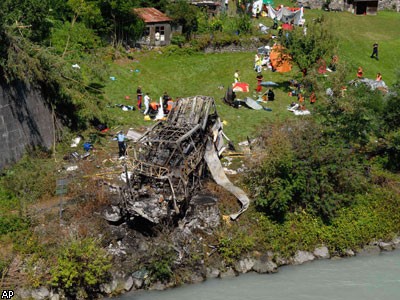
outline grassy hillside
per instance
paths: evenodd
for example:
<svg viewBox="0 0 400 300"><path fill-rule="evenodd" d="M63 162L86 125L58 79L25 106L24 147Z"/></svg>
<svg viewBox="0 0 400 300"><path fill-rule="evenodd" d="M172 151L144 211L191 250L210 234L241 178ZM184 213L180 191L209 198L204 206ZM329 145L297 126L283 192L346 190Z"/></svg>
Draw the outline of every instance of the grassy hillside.
<svg viewBox="0 0 400 300"><path fill-rule="evenodd" d="M142 86L144 92L149 92L152 99L158 100L165 90L174 98L196 95L206 95L214 97L217 103L217 108L222 118L228 122L224 130L236 143L242 140L248 135L256 134L258 127L264 122L293 116L285 108L294 99L288 96L287 80L301 76L296 69L288 73L275 73L264 71L264 81L270 80L281 84L275 91L277 100L273 103L268 103L268 107L272 108L272 112L250 110L246 108L234 109L222 103L221 99L226 89L233 81L233 75L236 69L240 70L241 80L250 84L251 92L244 94L238 93L238 98L250 97L257 98L253 92L256 86L256 74L253 70L254 52L212 54L170 55L159 52L135 52L133 60L122 60L110 65L109 75L117 77L115 81L109 81L106 85L105 91L109 104L121 103L136 104L136 89L138 85ZM381 12L376 16L356 16L349 13L332 13L306 9L305 16L308 22L322 15L329 19L332 27L339 39L338 50L340 59L346 62L349 74L348 80L355 78L357 66L363 66L365 77L374 78L377 72L381 72L384 80L389 86L395 82L396 62L400 60L400 18L399 14L391 12ZM138 111L132 112L124 112L117 108L109 108L111 117L116 123L131 127L147 125L152 123L143 121L143 117ZM376 41L380 46L380 60L371 59L372 45ZM254 24L261 22L271 26L272 20L265 18L254 20ZM126 100L124 96L130 96L130 100ZM225 88L219 90L220 85Z"/></svg>
<svg viewBox="0 0 400 300"><path fill-rule="evenodd" d="M107 83L106 92L109 99L115 103L136 103L136 89L138 85L142 86L144 92L149 92L152 99L158 101L165 90L174 98L196 95L205 95L215 97L217 105L217 109L223 120L227 121L226 130L227 134L236 141L244 139L247 134L252 134L257 130L256 125L266 120L287 117L290 113L286 111L286 106L291 100L284 87L275 90L277 100L267 106L272 108L272 112L251 110L246 108L235 109L222 103L221 99L224 95L227 87L233 82L233 75L236 69L240 70L241 80L250 84L251 93L237 93L238 98L253 97L253 92L256 86L256 74L253 69L254 52L240 53L204 54L177 56L168 56L155 53L144 54L138 54L138 62L125 62L111 66L112 76L116 76L117 80ZM143 117L138 111L132 112L124 112L115 107L111 112L124 124L139 125L150 124L143 121ZM265 81L270 80L283 84L295 74L284 74L268 72L264 72ZM124 99L126 95L132 98L128 101Z"/></svg>
<svg viewBox="0 0 400 300"><path fill-rule="evenodd" d="M359 16L346 12L341 13L317 11L306 11L305 15L308 22L319 15L323 15L329 19L332 27L339 40L338 46L340 59L347 62L347 66L351 75L350 79L355 78L357 67L362 65L365 77L375 79L376 73L379 72L383 74L383 79L389 86L395 83L395 71L400 69L398 63L400 59L400 16L397 12L381 11L375 16ZM372 51L372 46L376 41L379 45L379 61L370 58Z"/></svg>

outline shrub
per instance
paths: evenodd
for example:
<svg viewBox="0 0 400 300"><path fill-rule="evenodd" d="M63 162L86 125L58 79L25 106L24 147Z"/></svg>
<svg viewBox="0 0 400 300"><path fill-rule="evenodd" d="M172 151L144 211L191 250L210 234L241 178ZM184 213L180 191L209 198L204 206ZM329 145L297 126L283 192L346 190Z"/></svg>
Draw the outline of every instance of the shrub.
<svg viewBox="0 0 400 300"><path fill-rule="evenodd" d="M150 273L150 275L154 281L158 281L165 282L171 279L173 272L172 268L175 256L176 256L174 250L169 246L162 246L161 248L157 248L152 254L146 266Z"/></svg>
<svg viewBox="0 0 400 300"><path fill-rule="evenodd" d="M0 213L0 235L6 234L10 233L27 229L29 226L29 222L26 218L22 218L18 216L12 215L8 215L2 216Z"/></svg>
<svg viewBox="0 0 400 300"><path fill-rule="evenodd" d="M176 46L182 47L184 44L186 40L186 39L183 35L177 34L173 34L173 35L171 39L171 44L174 45L178 45Z"/></svg>
<svg viewBox="0 0 400 300"><path fill-rule="evenodd" d="M221 256L227 264L232 264L244 254L249 251L252 250L255 245L255 240L253 236L249 235L246 231L242 229L238 226L235 226L234 230L230 230L229 232L225 233L221 232L218 238L218 251Z"/></svg>
<svg viewBox="0 0 400 300"><path fill-rule="evenodd" d="M304 121L302 122L290 122L283 126L272 126L265 135L265 144L258 155L260 159L249 173L246 180L256 199L256 206L276 220L284 221L286 214L298 210L305 210L312 214L320 216L327 222L334 216L337 210L344 206L348 206L355 195L366 191L368 186L368 179L364 175L364 166L352 153L350 149L344 147L340 140L325 136L322 128L313 122Z"/></svg>
<svg viewBox="0 0 400 300"><path fill-rule="evenodd" d="M108 278L108 272L111 266L110 259L106 251L102 248L96 240L88 238L89 239L78 240L74 240L65 245L61 250L57 257L57 261L50 271L51 275L51 284L55 287L63 289L68 295L73 296L76 294L79 288L83 288L86 292L90 293L97 290L98 286Z"/></svg>

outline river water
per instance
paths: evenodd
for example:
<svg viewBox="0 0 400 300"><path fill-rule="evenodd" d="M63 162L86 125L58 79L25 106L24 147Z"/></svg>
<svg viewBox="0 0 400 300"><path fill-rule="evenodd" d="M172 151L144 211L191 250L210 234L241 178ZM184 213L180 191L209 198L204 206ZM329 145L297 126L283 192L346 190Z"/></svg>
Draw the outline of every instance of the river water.
<svg viewBox="0 0 400 300"><path fill-rule="evenodd" d="M275 274L259 274L251 273L228 279L218 279L208 280L203 283L184 286L164 291L156 291L132 292L117 298L128 300L262 300L387 300L400 300L400 251L382 253L376 256L344 258L346 259L322 260L309 263L298 266L287 266L279 268L279 272Z"/></svg>

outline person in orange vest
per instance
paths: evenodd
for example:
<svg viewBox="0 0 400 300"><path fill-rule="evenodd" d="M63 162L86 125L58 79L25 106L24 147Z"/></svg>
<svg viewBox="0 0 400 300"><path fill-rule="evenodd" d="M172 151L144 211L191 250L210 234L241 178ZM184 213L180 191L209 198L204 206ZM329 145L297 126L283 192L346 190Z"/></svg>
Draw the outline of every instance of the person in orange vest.
<svg viewBox="0 0 400 300"><path fill-rule="evenodd" d="M357 75L357 76L359 79L363 78L363 70L361 66L359 68L358 66Z"/></svg>
<svg viewBox="0 0 400 300"><path fill-rule="evenodd" d="M298 99L300 106L302 106L304 102L304 98L302 94L300 92L298 95Z"/></svg>
<svg viewBox="0 0 400 300"><path fill-rule="evenodd" d="M376 77L376 81L382 81L382 77L381 73L378 72Z"/></svg>
<svg viewBox="0 0 400 300"><path fill-rule="evenodd" d="M155 102L151 102L149 105L149 114L153 114L157 113L159 106L159 104Z"/></svg>
<svg viewBox="0 0 400 300"><path fill-rule="evenodd" d="M174 104L173 100L170 98L167 103L167 104L166 112L164 113L169 113L171 111Z"/></svg>
<svg viewBox="0 0 400 300"><path fill-rule="evenodd" d="M312 91L310 95L310 104L314 104L316 101L316 96L314 91Z"/></svg>

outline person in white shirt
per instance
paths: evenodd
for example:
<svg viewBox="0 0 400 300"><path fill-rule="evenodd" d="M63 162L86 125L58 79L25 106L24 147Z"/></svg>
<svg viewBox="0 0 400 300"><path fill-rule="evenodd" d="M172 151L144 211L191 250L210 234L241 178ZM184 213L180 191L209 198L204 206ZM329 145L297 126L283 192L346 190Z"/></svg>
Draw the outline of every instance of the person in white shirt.
<svg viewBox="0 0 400 300"><path fill-rule="evenodd" d="M234 74L234 81L235 83L240 82L239 71L240 70L236 70Z"/></svg>
<svg viewBox="0 0 400 300"><path fill-rule="evenodd" d="M145 108L144 115L147 115L149 111L149 107L150 101L151 100L148 93L146 93L144 97L144 102Z"/></svg>

